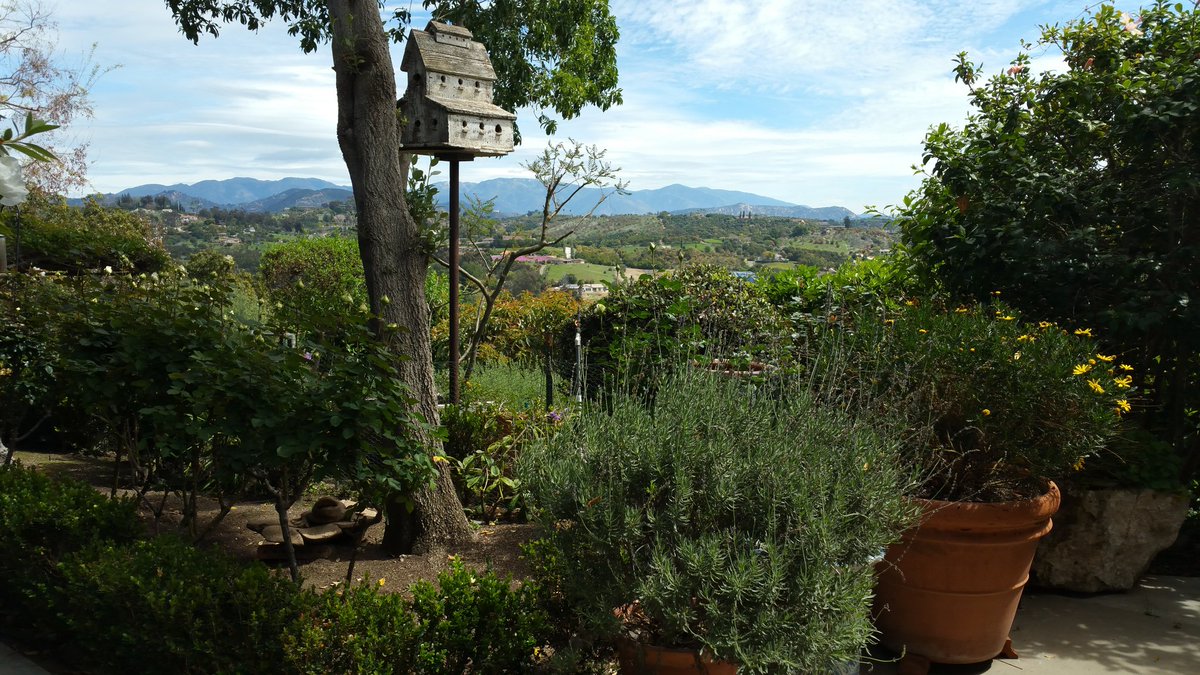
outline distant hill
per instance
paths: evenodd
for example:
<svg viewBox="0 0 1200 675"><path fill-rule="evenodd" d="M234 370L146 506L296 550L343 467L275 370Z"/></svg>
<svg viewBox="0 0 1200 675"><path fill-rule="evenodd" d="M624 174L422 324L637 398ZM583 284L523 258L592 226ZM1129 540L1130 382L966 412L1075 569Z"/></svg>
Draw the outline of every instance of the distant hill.
<svg viewBox="0 0 1200 675"><path fill-rule="evenodd" d="M113 204L119 196L126 194L138 199L144 196L162 196L190 211L214 207L273 213L289 208L319 207L329 202L352 199L351 189L321 179L292 177L271 181L248 178L207 180L192 184L146 184L102 196L105 203ZM798 205L751 193L674 184L660 188L636 191L623 195L612 194L594 212L598 215L665 213L719 213L736 215L747 211L753 214L824 220L842 220L845 216L855 217L851 211L840 206L813 207ZM544 187L533 178L502 178L473 183L461 183L462 203L466 204L470 195L483 200L495 198L495 213L501 216L521 215L542 210L544 196ZM585 187L564 210L565 215L584 215L601 198L601 190ZM439 206L448 207L447 183L437 183Z"/></svg>
<svg viewBox="0 0 1200 675"><path fill-rule="evenodd" d="M353 199L353 194L351 190L336 187L319 190L305 189L293 189L262 199L237 205L237 208L250 212L258 212L277 213L290 208L319 208L333 201L342 201Z"/></svg>
<svg viewBox="0 0 1200 675"><path fill-rule="evenodd" d="M817 209L801 207L772 198L745 192L691 187L676 184L660 188L636 191L623 195L611 195L594 213L602 215L638 214L669 212L707 211L726 213L723 209L736 209L738 205L752 205L754 212L769 215L767 209L804 209L805 213L794 217L821 219L840 219L853 213L841 207L828 207ZM544 198L544 187L534 179L490 179L477 183L462 183L460 188L464 205L469 194L483 200L495 197L495 212L500 215L519 215L541 210ZM600 199L601 191L594 188L585 188L568 205L564 212L568 215L583 215ZM444 208L448 207L447 183L435 184L439 192L439 205ZM816 212L828 215L809 215ZM788 212L777 215L793 215Z"/></svg>
<svg viewBox="0 0 1200 675"><path fill-rule="evenodd" d="M190 185L186 184L163 185L157 184L146 184L123 190L115 195L128 194L136 198L146 195L156 196L165 192L175 191L219 205L226 206L238 205L268 198L286 191L296 189L319 190L334 188L347 189L328 181L314 178L298 178L292 177L269 181L243 177L221 180L205 180Z"/></svg>

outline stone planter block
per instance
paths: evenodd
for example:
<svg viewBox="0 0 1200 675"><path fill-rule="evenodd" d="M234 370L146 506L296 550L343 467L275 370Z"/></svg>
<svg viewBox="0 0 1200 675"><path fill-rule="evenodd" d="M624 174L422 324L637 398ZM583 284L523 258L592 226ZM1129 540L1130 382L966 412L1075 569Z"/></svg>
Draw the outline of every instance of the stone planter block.
<svg viewBox="0 0 1200 675"><path fill-rule="evenodd" d="M1129 591L1146 571L1155 555L1171 545L1177 537L1188 510L1188 498L1185 494L1142 489L1114 489L1074 489L1064 493L1062 507L1055 519L1055 528L1039 545L1033 567L1037 585L1044 588L1085 593Z"/></svg>

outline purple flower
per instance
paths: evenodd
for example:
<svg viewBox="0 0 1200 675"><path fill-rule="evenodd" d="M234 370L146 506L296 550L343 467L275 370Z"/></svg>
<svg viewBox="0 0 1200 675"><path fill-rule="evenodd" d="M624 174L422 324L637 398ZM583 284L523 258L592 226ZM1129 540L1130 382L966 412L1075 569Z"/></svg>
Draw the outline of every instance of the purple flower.
<svg viewBox="0 0 1200 675"><path fill-rule="evenodd" d="M557 411L552 411L547 414L547 419L552 422L557 423L563 419L563 415Z"/></svg>

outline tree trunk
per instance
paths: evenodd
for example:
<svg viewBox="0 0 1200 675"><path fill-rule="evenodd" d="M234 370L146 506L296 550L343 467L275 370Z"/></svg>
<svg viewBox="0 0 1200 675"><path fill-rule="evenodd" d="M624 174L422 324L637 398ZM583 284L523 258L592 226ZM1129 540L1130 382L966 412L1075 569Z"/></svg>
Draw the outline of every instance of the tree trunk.
<svg viewBox="0 0 1200 675"><path fill-rule="evenodd" d="M358 214L358 235L371 311L381 318L376 330L394 352L405 357L397 366L401 378L411 388L418 410L430 424L438 424L428 312L424 291L428 252L424 251L420 230L410 215L404 198L407 159L400 156L394 68L376 0L328 0L338 104L337 138L350 175ZM416 508L410 514L398 498L387 505L388 520L383 547L394 554L430 550L444 545L471 539L471 531L445 466L440 463L436 487L421 489L414 497ZM427 436L421 439L431 452L440 451L438 440ZM389 323L398 325L400 330L388 330Z"/></svg>

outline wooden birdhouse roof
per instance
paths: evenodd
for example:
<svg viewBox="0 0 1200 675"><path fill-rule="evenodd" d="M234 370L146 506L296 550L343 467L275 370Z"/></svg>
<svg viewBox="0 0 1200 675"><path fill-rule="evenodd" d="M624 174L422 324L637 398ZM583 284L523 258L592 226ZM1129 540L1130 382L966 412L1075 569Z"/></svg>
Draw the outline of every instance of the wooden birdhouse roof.
<svg viewBox="0 0 1200 675"><path fill-rule="evenodd" d="M429 71L494 82L496 75L485 48L481 43L473 41L471 32L463 27L432 21L422 30L411 30L400 69L411 73L417 59Z"/></svg>
<svg viewBox="0 0 1200 675"><path fill-rule="evenodd" d="M489 102L458 99L433 96L429 96L425 99L449 113L466 114L498 119L516 120L517 116Z"/></svg>

